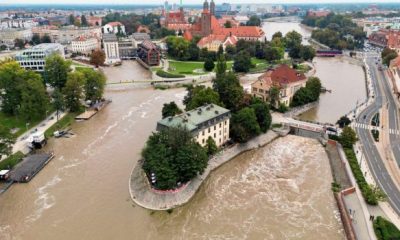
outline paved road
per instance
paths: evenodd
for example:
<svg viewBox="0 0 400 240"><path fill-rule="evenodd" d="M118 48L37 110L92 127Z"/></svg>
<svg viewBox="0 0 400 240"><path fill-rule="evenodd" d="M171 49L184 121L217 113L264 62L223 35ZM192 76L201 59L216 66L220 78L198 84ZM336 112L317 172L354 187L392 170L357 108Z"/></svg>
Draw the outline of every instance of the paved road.
<svg viewBox="0 0 400 240"><path fill-rule="evenodd" d="M381 189L387 194L389 203L399 216L400 214L400 192L394 183L388 172L371 135L369 129L356 128L357 133L362 144L363 151L366 155L363 165L366 160L375 180ZM375 94L374 99L375 101L360 114L357 122L369 125L373 116L375 115L384 104L389 104L389 124L391 129L397 129L397 112L392 95L387 84L388 79L385 78L384 74L377 68L375 57L379 55L369 55L366 59L367 63L370 68L371 76ZM396 159L400 160L400 150L397 144L393 145L393 144L400 139L395 135L391 135L390 140L393 148L398 150L395 153Z"/></svg>

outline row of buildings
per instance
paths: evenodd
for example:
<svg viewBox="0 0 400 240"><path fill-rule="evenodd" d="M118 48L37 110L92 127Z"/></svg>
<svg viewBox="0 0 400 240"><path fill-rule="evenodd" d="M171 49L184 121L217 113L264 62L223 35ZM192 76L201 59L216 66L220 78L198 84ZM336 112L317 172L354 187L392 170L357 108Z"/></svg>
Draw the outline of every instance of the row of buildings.
<svg viewBox="0 0 400 240"><path fill-rule="evenodd" d="M381 29L369 35L368 39L371 44L384 48L387 47L394 50L398 53L400 53L400 30L385 29Z"/></svg>
<svg viewBox="0 0 400 240"><path fill-rule="evenodd" d="M169 11L166 9L162 12L161 23L164 27L177 32L183 32L186 39L190 40L195 36L201 37L201 39L198 46L201 48L206 47L210 50L215 50L215 46L223 45L225 47L229 44L235 44L238 40L243 39L249 41L261 41L265 40L265 34L261 27L255 26L243 26L241 19L233 16L225 16L219 19L216 18L216 8L214 0L209 3L205 0L201 14L195 18L194 23L189 23L188 19L185 15L185 13L182 6L178 11ZM228 20L232 25L226 28L225 24ZM248 19L246 16L246 22Z"/></svg>

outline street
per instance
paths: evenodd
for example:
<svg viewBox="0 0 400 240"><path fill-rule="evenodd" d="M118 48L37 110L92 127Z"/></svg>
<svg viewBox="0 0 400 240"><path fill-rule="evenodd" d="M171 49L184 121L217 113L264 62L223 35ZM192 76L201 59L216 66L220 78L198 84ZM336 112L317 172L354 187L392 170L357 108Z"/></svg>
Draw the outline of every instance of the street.
<svg viewBox="0 0 400 240"><path fill-rule="evenodd" d="M398 215L400 215L400 192L393 181L392 178L387 170L382 158L373 139L369 129L357 128L356 129L357 134L362 145L362 149L365 154L365 160L368 164L370 170L375 180L379 186L387 195L388 202ZM363 110L356 121L362 124L370 125L372 118L383 106L388 107L389 115L389 126L383 126L384 128L397 129L398 116L394 98L391 93L388 81L383 72L378 70L375 57L379 57L379 55L367 55L366 61L370 69L372 82L375 94L373 103ZM399 140L399 136L396 134L390 134L390 144L397 162L400 162L400 149L398 144ZM366 164L362 162L359 164Z"/></svg>

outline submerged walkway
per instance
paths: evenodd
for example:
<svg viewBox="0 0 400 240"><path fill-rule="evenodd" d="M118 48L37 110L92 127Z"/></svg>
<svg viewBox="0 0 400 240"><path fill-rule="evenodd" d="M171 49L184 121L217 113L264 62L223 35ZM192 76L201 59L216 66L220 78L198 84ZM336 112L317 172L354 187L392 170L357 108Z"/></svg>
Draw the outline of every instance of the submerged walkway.
<svg viewBox="0 0 400 240"><path fill-rule="evenodd" d="M237 144L229 148L223 150L210 160L207 167L202 175L196 177L180 190L176 192L157 192L152 189L142 168L142 161L139 161L134 168L129 183L129 189L132 200L141 207L153 210L166 210L175 208L181 206L190 201L190 200L195 194L203 182L208 176L210 172L242 153L251 150L264 146L269 143L278 138L278 134L272 131L259 136L243 144Z"/></svg>

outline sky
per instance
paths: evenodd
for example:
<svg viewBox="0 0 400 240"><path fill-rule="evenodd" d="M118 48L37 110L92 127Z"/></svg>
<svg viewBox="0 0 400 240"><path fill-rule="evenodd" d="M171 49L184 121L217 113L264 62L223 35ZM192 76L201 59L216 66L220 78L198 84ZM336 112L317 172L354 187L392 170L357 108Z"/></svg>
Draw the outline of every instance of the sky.
<svg viewBox="0 0 400 240"><path fill-rule="evenodd" d="M0 4L41 4L83 4L156 4L161 5L165 0L147 0L145 1L135 0L81 0L21 0L0 0ZM399 0L214 0L218 5L225 2L234 3L276 3L280 4L291 3L347 3L352 2L356 3L369 2L376 2L380 3L385 2L393 2L391 3L399 2ZM183 0L183 4L201 4L204 0ZM170 3L179 3L179 0L169 0Z"/></svg>

